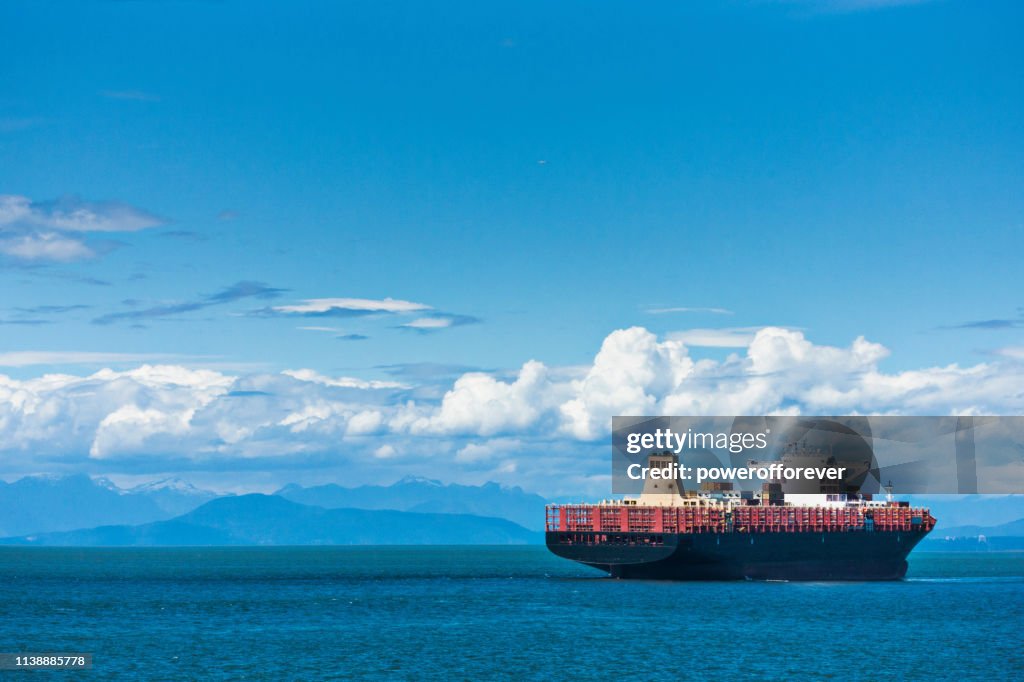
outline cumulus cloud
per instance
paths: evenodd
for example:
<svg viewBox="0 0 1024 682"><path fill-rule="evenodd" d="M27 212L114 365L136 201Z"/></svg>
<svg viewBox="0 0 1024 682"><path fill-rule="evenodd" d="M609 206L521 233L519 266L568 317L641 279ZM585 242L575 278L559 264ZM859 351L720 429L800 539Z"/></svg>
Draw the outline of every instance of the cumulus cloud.
<svg viewBox="0 0 1024 682"><path fill-rule="evenodd" d="M84 376L56 373L20 381L0 374L0 442L7 456L110 460L139 457L229 461L321 454L365 460L401 459L414 449L417 457L447 457L452 466L514 468L522 449L546 454L540 468L551 475L561 466L571 470L571 453L597 448L608 434L611 416L629 414L1012 414L1024 411L1024 363L1017 348L974 366L951 365L887 372L880 368L890 351L862 337L842 347L815 344L800 331L769 327L757 330L745 351L720 360L692 359L684 342L635 327L609 333L590 364L567 372L530 359L511 377L476 371L462 373L436 397L424 397L409 383L331 376L309 369L244 374L169 365L144 365L124 372L106 369ZM0 361L22 366L50 358L6 353Z"/></svg>
<svg viewBox="0 0 1024 682"><path fill-rule="evenodd" d="M32 263L49 262L71 262L95 257L98 251L84 241L84 235L91 233L133 232L161 225L164 220L144 210L119 202L108 201L92 202L70 197L54 201L34 201L27 197L16 195L0 195L0 253L16 261Z"/></svg>
<svg viewBox="0 0 1024 682"><path fill-rule="evenodd" d="M397 453L394 447L389 444L384 444L375 449L373 455L379 459L388 459L394 457Z"/></svg>
<svg viewBox="0 0 1024 682"><path fill-rule="evenodd" d="M529 361L521 369L514 381L508 382L499 380L488 374L473 372L461 376L444 396L440 405L424 416L410 422L405 428L415 434L463 434L490 435L536 429L548 418L550 427L555 427L553 412L561 400L569 397L569 385L553 383L547 369L541 362Z"/></svg>
<svg viewBox="0 0 1024 682"><path fill-rule="evenodd" d="M564 430L579 439L594 439L606 433L612 416L619 414L656 414L660 396L672 395L693 372L693 361L689 358L685 347L681 342L670 340L659 343L655 335L643 328L635 327L614 332L605 339L589 371L583 379L571 382L574 397L559 406Z"/></svg>

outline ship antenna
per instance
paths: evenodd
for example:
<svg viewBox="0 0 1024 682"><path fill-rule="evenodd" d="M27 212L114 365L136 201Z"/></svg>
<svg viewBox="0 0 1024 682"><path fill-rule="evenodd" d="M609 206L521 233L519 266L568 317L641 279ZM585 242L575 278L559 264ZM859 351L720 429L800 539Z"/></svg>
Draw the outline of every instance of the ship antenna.
<svg viewBox="0 0 1024 682"><path fill-rule="evenodd" d="M886 493L887 501L892 503L893 499L893 486L891 478L888 483L884 487Z"/></svg>

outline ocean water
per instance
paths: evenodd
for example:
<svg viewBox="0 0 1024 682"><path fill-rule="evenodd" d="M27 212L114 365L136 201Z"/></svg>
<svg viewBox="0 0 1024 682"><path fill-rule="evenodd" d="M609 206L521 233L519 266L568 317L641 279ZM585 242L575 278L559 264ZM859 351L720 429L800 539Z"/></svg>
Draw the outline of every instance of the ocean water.
<svg viewBox="0 0 1024 682"><path fill-rule="evenodd" d="M6 672L10 679L41 675L93 679L303 679L681 679L903 679L1010 680L1024 677L1024 554L914 554L907 580L889 583L686 583L618 581L551 555L543 547L334 547L328 548L106 549L0 548L0 652L76 651L93 653L93 670L50 673Z"/></svg>

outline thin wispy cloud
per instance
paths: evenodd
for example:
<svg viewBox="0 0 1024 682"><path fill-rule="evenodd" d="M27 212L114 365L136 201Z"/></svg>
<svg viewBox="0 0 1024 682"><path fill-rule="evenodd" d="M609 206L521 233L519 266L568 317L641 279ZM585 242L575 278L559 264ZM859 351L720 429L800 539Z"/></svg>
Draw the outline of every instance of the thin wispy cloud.
<svg viewBox="0 0 1024 682"><path fill-rule="evenodd" d="M55 270L44 267L46 264L37 264L20 264L35 277L37 277L68 281L78 284L83 284L91 286L108 287L112 286L112 282L107 280L96 277L74 272L59 270Z"/></svg>
<svg viewBox="0 0 1024 682"><path fill-rule="evenodd" d="M21 313L30 314L59 314L93 308L91 305L83 304L67 304L65 305L40 305L29 307L17 307L14 309Z"/></svg>
<svg viewBox="0 0 1024 682"><path fill-rule="evenodd" d="M12 318L10 319L0 319L0 326L38 326L52 323L50 320L35 318Z"/></svg>
<svg viewBox="0 0 1024 682"><path fill-rule="evenodd" d="M36 201L21 195L0 195L0 254L21 263L66 263L94 258L119 245L111 240L87 242L85 238L90 234L103 233L134 232L162 225L165 220L147 211L117 201L86 201L76 197L67 197L54 201Z"/></svg>
<svg viewBox="0 0 1024 682"><path fill-rule="evenodd" d="M100 92L104 98L120 100L143 102L157 102L161 101L161 97L155 94L137 90L105 90Z"/></svg>
<svg viewBox="0 0 1024 682"><path fill-rule="evenodd" d="M247 298L269 299L278 297L288 290L272 287L262 282L256 281L240 281L208 297L204 300L211 304L227 303Z"/></svg>
<svg viewBox="0 0 1024 682"><path fill-rule="evenodd" d="M327 317L336 316L341 317L367 315L378 313L400 314L430 310L431 306L415 302L387 297L383 299L341 298L328 298L306 299L298 303L271 307L267 310L258 312L282 315L297 315L311 317Z"/></svg>
<svg viewBox="0 0 1024 682"><path fill-rule="evenodd" d="M162 238L171 239L176 239L188 241L194 241L198 242L207 240L207 237L197 232L190 230L167 230L159 232L159 236Z"/></svg>
<svg viewBox="0 0 1024 682"><path fill-rule="evenodd" d="M1017 346L1015 347L1009 347L1001 348L995 351L994 355L1015 360L1019 360L1024 361L1024 346Z"/></svg>
<svg viewBox="0 0 1024 682"><path fill-rule="evenodd" d="M401 389L409 388L408 384L392 381L366 380L350 377L330 377L309 369L300 369L296 370L285 370L280 374L305 382L326 386L342 388L354 388L362 390Z"/></svg>
<svg viewBox="0 0 1024 682"><path fill-rule="evenodd" d="M95 352L89 351L52 351L28 350L0 353L0 367L25 367L41 365L96 365L157 362L180 361L191 356L176 354L138 353Z"/></svg>
<svg viewBox="0 0 1024 682"><path fill-rule="evenodd" d="M162 225L165 220L149 212L118 201L88 201L72 196L52 201L34 201L24 196L3 194L0 198L0 227L8 228L15 225L26 225L69 232L132 232Z"/></svg>
<svg viewBox="0 0 1024 682"><path fill-rule="evenodd" d="M442 377L451 377L471 372L481 372L490 371L479 367L459 364L429 362L416 362L412 363L400 363L381 365L374 367L390 375L416 379L434 379Z"/></svg>
<svg viewBox="0 0 1024 682"><path fill-rule="evenodd" d="M273 287L259 281L240 281L215 293L193 300L160 304L144 308L107 313L92 320L94 324L105 325L123 321L135 321L147 319L158 319L201 310L214 306L226 304L245 299L270 299L281 295L286 290ZM131 300L131 304L138 303Z"/></svg>
<svg viewBox="0 0 1024 682"><path fill-rule="evenodd" d="M28 233L23 234L0 237L0 254L22 261L64 263L89 259L96 256L97 252L78 239L69 237L58 233Z"/></svg>
<svg viewBox="0 0 1024 682"><path fill-rule="evenodd" d="M793 7L809 14L850 13L929 4L938 0L764 0L761 4L773 4Z"/></svg>
<svg viewBox="0 0 1024 682"><path fill-rule="evenodd" d="M57 316L88 309L93 306L82 304L68 304L66 305L53 305L19 306L10 309L13 313L14 317L0 318L0 325L7 326L37 326L50 324L54 321L40 316Z"/></svg>
<svg viewBox="0 0 1024 682"><path fill-rule="evenodd" d="M437 317L428 317L424 318L418 318L402 325L400 327L424 331L446 328L452 326L452 322L450 319Z"/></svg>
<svg viewBox="0 0 1024 682"><path fill-rule="evenodd" d="M969 329L992 330L1011 329L1024 327L1024 320L1016 319L991 319L989 320L982 320L969 322L954 326L953 329Z"/></svg>
<svg viewBox="0 0 1024 682"><path fill-rule="evenodd" d="M662 314L685 313L700 313L722 315L732 315L735 313L729 309L718 307L691 307L680 306L676 307L653 307L645 309L645 313L658 315Z"/></svg>
<svg viewBox="0 0 1024 682"><path fill-rule="evenodd" d="M762 327L735 327L729 328L692 329L672 332L667 335L670 340L681 342L686 346L695 347L740 348L748 347Z"/></svg>
<svg viewBox="0 0 1024 682"><path fill-rule="evenodd" d="M320 326L303 326L298 328L299 330L310 331L320 333L333 334L335 339L345 341L359 341L371 338L365 334L357 333L347 333L342 329L334 327Z"/></svg>
<svg viewBox="0 0 1024 682"><path fill-rule="evenodd" d="M404 317L408 320L395 325L394 328L426 334L454 327L479 323L480 319L472 316L436 311L428 304L407 300L388 297L380 299L346 298L324 298L306 299L296 303L269 307L249 312L252 316L273 317L339 318L360 317ZM361 333L348 333L336 327L318 325L300 326L301 330L339 334L335 337L340 340L364 340L369 337Z"/></svg>
<svg viewBox="0 0 1024 682"><path fill-rule="evenodd" d="M983 330L994 331L1024 328L1024 308L1019 308L1016 317L997 318L989 319L968 321L959 324L943 326L939 329L954 330Z"/></svg>
<svg viewBox="0 0 1024 682"><path fill-rule="evenodd" d="M398 326L401 328L422 333L428 333L454 327L480 323L480 319L472 316L443 313L437 313L426 316L417 318Z"/></svg>
<svg viewBox="0 0 1024 682"><path fill-rule="evenodd" d="M0 133L14 133L33 128L43 122L43 119L31 117L0 117Z"/></svg>

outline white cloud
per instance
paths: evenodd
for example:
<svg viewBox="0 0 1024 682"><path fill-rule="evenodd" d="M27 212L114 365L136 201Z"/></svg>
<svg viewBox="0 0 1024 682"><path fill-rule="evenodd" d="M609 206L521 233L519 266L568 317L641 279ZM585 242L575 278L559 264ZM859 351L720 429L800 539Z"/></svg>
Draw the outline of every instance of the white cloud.
<svg viewBox="0 0 1024 682"><path fill-rule="evenodd" d="M384 416L382 412L378 410L365 410L352 415L348 420L346 433L349 435L367 435L379 432L384 425Z"/></svg>
<svg viewBox="0 0 1024 682"><path fill-rule="evenodd" d="M149 444L149 439L154 436L182 436L187 434L190 420L194 412L194 408L165 411L155 408L144 409L134 404L127 404L117 409L102 419L97 428L90 450L90 456L94 458L103 458L121 454L133 454L144 453Z"/></svg>
<svg viewBox="0 0 1024 682"><path fill-rule="evenodd" d="M396 389L409 388L408 385L393 381L365 380L349 377L334 378L325 376L309 369L301 369L297 370L286 370L281 373L301 381L321 384L327 386L364 389Z"/></svg>
<svg viewBox="0 0 1024 682"><path fill-rule="evenodd" d="M13 351L0 353L0 367L23 367L41 365L92 365L114 363L132 363L177 360L187 357L175 354L96 352L84 351Z"/></svg>
<svg viewBox="0 0 1024 682"><path fill-rule="evenodd" d="M454 458L456 462L466 463L489 462L496 459L503 459L509 454L525 449L524 442L516 438L495 438L488 440L468 443L457 451Z"/></svg>
<svg viewBox="0 0 1024 682"><path fill-rule="evenodd" d="M755 327L741 327L739 328L693 329L669 333L668 338L678 341L689 347L709 347L740 348L747 347L752 343L757 332L761 328Z"/></svg>
<svg viewBox="0 0 1024 682"><path fill-rule="evenodd" d="M586 378L571 383L574 397L560 405L563 429L578 439L591 439L599 437L608 430L612 416L630 414L639 415L657 413L659 397L677 390L685 379L693 372L693 361L689 358L685 347L681 342L670 340L659 343L654 334L641 327L634 327L629 329L616 331L606 337Z"/></svg>
<svg viewBox="0 0 1024 682"><path fill-rule="evenodd" d="M1024 360L1024 346L1019 347L1007 347L999 349L994 353L998 356L1019 360Z"/></svg>
<svg viewBox="0 0 1024 682"><path fill-rule="evenodd" d="M329 453L346 461L367 461L409 454L479 471L483 465L495 471L526 456L541 458L527 469L551 475L572 470L573 453L597 448L610 427L610 417L619 414L1012 414L1024 412L1024 362L1012 352L973 366L948 365L885 373L879 365L890 353L882 346L859 337L844 348L814 344L799 331L776 328L758 329L745 352L720 360L694 360L679 338L660 339L644 328L636 327L609 333L590 365L564 372L531 359L509 380L478 371L461 375L439 399L411 399L405 383L326 376L308 368L276 373L233 374L226 370L191 369L175 365L143 365L127 371L105 369L86 375L50 374L20 381L0 374L0 441L8 463L15 454L21 462L88 457L107 460L130 457L234 460ZM1 362L17 366L100 360L99 354L45 354L26 352L0 354ZM111 363L131 356L109 354Z"/></svg>
<svg viewBox="0 0 1024 682"><path fill-rule="evenodd" d="M381 459L388 459L396 456L397 452L394 447L388 444L384 444L375 449L373 453L374 457Z"/></svg>
<svg viewBox="0 0 1024 682"><path fill-rule="evenodd" d="M453 319L446 317L425 317L415 319L400 326L415 329L427 330L434 329L441 329L450 327L453 323Z"/></svg>
<svg viewBox="0 0 1024 682"><path fill-rule="evenodd" d="M133 232L161 225L165 222L160 218L143 210L118 202L91 202L72 197L50 202L34 202L28 197L16 195L0 195L0 253L16 260L30 262L70 262L94 257L97 253L81 239L80 234L93 233Z"/></svg>
<svg viewBox="0 0 1024 682"><path fill-rule="evenodd" d="M335 327L317 326L301 326L297 328L300 330L310 331L339 334L344 333L344 330Z"/></svg>
<svg viewBox="0 0 1024 682"><path fill-rule="evenodd" d="M10 225L27 218L31 215L32 209L32 201L27 197L15 195L0 195L0 226Z"/></svg>
<svg viewBox="0 0 1024 682"><path fill-rule="evenodd" d="M0 239L0 253L20 260L34 262L40 261L63 262L69 262L88 259L96 256L95 252L80 240L72 238L53 232L38 232L18 235Z"/></svg>
<svg viewBox="0 0 1024 682"><path fill-rule="evenodd" d="M164 220L145 211L120 202L92 202L70 197L51 202L35 202L27 197L15 195L0 195L0 229L21 225L31 225L39 228L75 232L132 232L164 224Z"/></svg>
<svg viewBox="0 0 1024 682"><path fill-rule="evenodd" d="M467 434L486 435L531 430L546 416L550 417L560 401L570 395L570 387L566 384L557 384L549 378L547 369L541 362L529 361L522 368L513 382L504 382L484 373L476 372L464 374L444 396L439 407L430 411L427 416L412 421L407 430L415 434Z"/></svg>
<svg viewBox="0 0 1024 682"><path fill-rule="evenodd" d="M297 304L278 306L271 308L274 312L284 314L317 315L325 315L333 313L405 313L429 310L430 306L419 303L387 297L383 299L337 298L327 298L307 299Z"/></svg>

